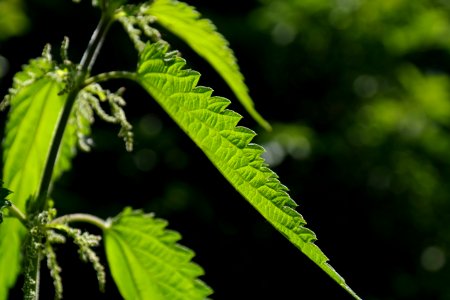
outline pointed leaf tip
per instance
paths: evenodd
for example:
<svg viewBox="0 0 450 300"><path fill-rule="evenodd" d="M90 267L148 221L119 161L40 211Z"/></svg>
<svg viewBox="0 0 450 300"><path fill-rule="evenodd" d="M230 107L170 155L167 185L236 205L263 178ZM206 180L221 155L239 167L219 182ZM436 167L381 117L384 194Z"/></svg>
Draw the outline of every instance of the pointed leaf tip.
<svg viewBox="0 0 450 300"><path fill-rule="evenodd" d="M200 13L193 7L185 3L174 0L155 0L152 4L148 6L146 13L156 18L156 21L187 43L190 47L211 64L211 65L227 83L238 99L253 119L267 131L271 131L271 125L258 113L254 107L254 103L250 96L242 74L239 68L235 55L224 36L218 32L216 26L208 19L202 18Z"/></svg>
<svg viewBox="0 0 450 300"><path fill-rule="evenodd" d="M287 192L287 187L281 184L277 176L267 165L261 155L265 151L262 147L251 142L254 135L253 131L237 125L241 118L239 114L224 108L227 104L220 98L221 103L217 104L218 98L208 93L198 93L195 85L189 87L186 82L198 82L200 74L193 72L187 74L183 69L171 67L185 61L180 58L169 61L163 61L159 58L164 56L156 52L163 49L156 44L150 44L143 50L138 69L138 77L141 84L188 135L207 156L216 167L246 200L257 210L279 231L292 243L313 261L338 283L355 297L342 277L327 263L328 259L315 243L316 237L312 231L305 227L306 223L302 216L295 210L297 205Z"/></svg>

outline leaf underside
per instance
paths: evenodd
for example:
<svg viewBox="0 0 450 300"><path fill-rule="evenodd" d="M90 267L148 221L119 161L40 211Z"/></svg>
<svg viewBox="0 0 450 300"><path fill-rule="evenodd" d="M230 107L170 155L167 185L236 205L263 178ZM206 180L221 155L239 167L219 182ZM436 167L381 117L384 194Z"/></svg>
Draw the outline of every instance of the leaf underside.
<svg viewBox="0 0 450 300"><path fill-rule="evenodd" d="M217 30L215 26L210 20L202 18L200 14L193 7L181 2L173 0L155 0L148 8L147 13L155 17L157 22L187 43L198 54L208 61L213 67L227 83L243 106L256 121L267 130L271 129L270 124L255 110L253 101L249 95L247 86L244 82L244 78L239 69L234 53L229 47L229 43Z"/></svg>
<svg viewBox="0 0 450 300"><path fill-rule="evenodd" d="M125 299L136 300L154 299L159 300L196 300L204 299L212 293L211 289L196 277L203 275L203 269L190 260L194 257L194 252L176 243L182 237L176 232L165 229L167 222L161 219L155 219L152 215L144 214L139 211L133 211L128 208L112 221L111 226L104 232L106 253L111 272L121 294Z"/></svg>
<svg viewBox="0 0 450 300"><path fill-rule="evenodd" d="M15 76L15 91L10 100L10 108L6 125L6 133L3 145L4 152L3 161L3 177L5 186L13 192L8 199L22 211L26 211L26 202L37 193L44 170L57 122L64 106L66 95L57 95L63 88L63 83L52 76L48 76L50 72L54 70L54 65L47 58L39 58L34 60ZM8 289L13 286L20 269L20 248L25 232L23 226L15 218L4 222L0 228L0 300L7 299ZM54 179L70 167L70 160L73 155L72 145L74 145L73 139L65 136L55 166Z"/></svg>
<svg viewBox="0 0 450 300"><path fill-rule="evenodd" d="M200 76L197 72L185 69L185 60L176 55L176 52L169 52L168 45L161 43L155 43L146 46L141 55L138 67L138 76L141 84L202 150L216 167L224 176L272 225L355 298L360 299L345 282L343 278L327 263L328 259L325 255L314 243L316 237L314 233L305 227L306 223L302 216L295 210L297 205L287 193L288 189L280 183L275 173L269 169L261 156L264 150L260 145L250 143L255 135L253 131L237 125L241 119L240 115L226 108L231 101L221 97L212 96L213 91L209 88L197 86Z"/></svg>

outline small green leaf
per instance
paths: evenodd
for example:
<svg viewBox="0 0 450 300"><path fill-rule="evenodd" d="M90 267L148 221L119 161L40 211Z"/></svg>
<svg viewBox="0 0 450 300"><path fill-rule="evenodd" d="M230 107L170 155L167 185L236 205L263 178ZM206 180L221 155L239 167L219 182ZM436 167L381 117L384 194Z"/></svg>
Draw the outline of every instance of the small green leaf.
<svg viewBox="0 0 450 300"><path fill-rule="evenodd" d="M234 53L229 47L229 43L217 30L215 26L210 20L202 18L200 14L195 8L184 3L174 0L155 0L148 8L147 13L155 17L156 21L183 40L202 57L207 60L224 79L233 91L238 99L253 118L262 126L269 131L271 128L270 124L255 110L253 101L249 95L247 86L244 82L244 78L239 69Z"/></svg>
<svg viewBox="0 0 450 300"><path fill-rule="evenodd" d="M161 219L156 219L151 215L129 209L125 209L122 213L112 220L110 227L104 233L107 258L112 274L122 296L128 300L187 300L204 299L212 293L211 289L196 277L203 275L203 269L191 261L194 256L194 252L176 243L181 237L179 233L165 229L167 222Z"/></svg>
<svg viewBox="0 0 450 300"><path fill-rule="evenodd" d="M141 55L138 70L138 77L141 84L201 149L224 176L241 194L258 211L279 231L289 240L356 299L360 299L345 282L343 278L328 264L328 259L322 251L315 245L316 236L312 231L305 227L306 222L303 218L295 209L297 205L287 193L288 189L280 183L276 174L268 168L261 155L264 150L261 146L249 143L256 134L250 130L236 125L242 117L236 113L225 108L230 101L220 97L212 96L212 89L196 86L201 76L197 72L185 69L185 61L173 52L168 52L168 45L161 43L147 45Z"/></svg>

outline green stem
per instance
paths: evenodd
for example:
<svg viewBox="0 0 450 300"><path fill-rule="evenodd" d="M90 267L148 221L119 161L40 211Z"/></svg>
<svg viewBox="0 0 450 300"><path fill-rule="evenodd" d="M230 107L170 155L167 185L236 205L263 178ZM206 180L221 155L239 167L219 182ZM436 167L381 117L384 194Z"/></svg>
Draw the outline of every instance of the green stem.
<svg viewBox="0 0 450 300"><path fill-rule="evenodd" d="M86 78L90 72L103 43L104 39L113 20L113 15L109 12L104 12L98 25L92 36L87 48L82 58L74 80L74 85L69 93L62 113L59 119L57 128L54 134L51 147L44 171L35 205L32 210L36 212L42 211L46 206L51 180L56 159L64 132L74 104L78 94L81 89Z"/></svg>
<svg viewBox="0 0 450 300"><path fill-rule="evenodd" d="M16 217L23 225L28 226L27 218L25 214L18 208L13 204L11 202L11 206L8 207L10 216Z"/></svg>
<svg viewBox="0 0 450 300"><path fill-rule="evenodd" d="M82 222L91 224L96 226L102 230L106 230L109 226L108 222L100 218L93 215L80 213L75 213L77 214L70 214L59 217L55 219L50 223L53 224L63 224L75 222Z"/></svg>
<svg viewBox="0 0 450 300"><path fill-rule="evenodd" d="M87 48L80 62L79 67L80 72L78 79L80 79L80 83L83 82L87 74L89 74L95 62L100 50L102 46L107 33L111 25L114 20L113 14L105 10L98 25L92 36Z"/></svg>
<svg viewBox="0 0 450 300"><path fill-rule="evenodd" d="M111 79L128 79L132 81L138 81L138 79L136 73L127 71L110 71L112 72L107 72L99 74L96 75L89 78L84 82L84 86L87 86L91 84L96 83L107 81Z"/></svg>
<svg viewBox="0 0 450 300"><path fill-rule="evenodd" d="M25 255L26 257L24 269L24 280L23 291L25 300L39 300L40 275L40 266L42 258L42 252L39 247L42 236L36 237L31 234L29 234L28 238L25 244Z"/></svg>
<svg viewBox="0 0 450 300"><path fill-rule="evenodd" d="M64 108L58 121L58 124L52 140L52 144L50 150L46 163L36 200L30 210L29 214L35 214L46 209L49 191L55 163L67 123L78 94L82 87L95 62L109 28L114 20L113 15L113 11L104 10L98 25L91 38L87 48L82 58L74 78L74 83L68 95ZM26 300L38 300L39 296L40 263L42 259L42 254L40 249L31 249L37 245L42 244L42 237L33 237L32 232L27 246L30 252L37 251L26 257L27 270L26 271L26 279L24 285L24 295Z"/></svg>

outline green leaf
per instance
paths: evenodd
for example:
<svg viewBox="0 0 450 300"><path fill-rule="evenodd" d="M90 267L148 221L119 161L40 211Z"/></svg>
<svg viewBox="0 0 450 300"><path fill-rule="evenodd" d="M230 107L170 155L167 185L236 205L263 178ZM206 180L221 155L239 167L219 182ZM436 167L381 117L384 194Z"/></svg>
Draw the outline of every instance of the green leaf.
<svg viewBox="0 0 450 300"><path fill-rule="evenodd" d="M57 70L49 56L33 60L23 68L23 71L15 75L13 92L9 99L11 106L6 125L6 133L3 145L4 152L3 161L3 173L5 185L14 191L9 200L17 206L21 211L25 211L27 200L32 198L38 191L55 129L66 99L66 95L57 95L64 87L63 79L65 75L63 70ZM14 284L20 269L20 245L25 233L23 226L15 218L3 223L0 229L0 273L0 300L6 299L8 291ZM67 149L72 146L64 144L61 148L55 168L54 179L69 167L68 163L70 159ZM65 138L66 143L69 143L69 139Z"/></svg>
<svg viewBox="0 0 450 300"><path fill-rule="evenodd" d="M21 238L23 237L24 231L18 220L12 219L3 222L0 227L0 249L1 253L0 262L0 271L2 275L0 277L0 300L8 300L8 292L11 287L13 287L20 270L20 252ZM18 233L20 229L20 237Z"/></svg>
<svg viewBox="0 0 450 300"><path fill-rule="evenodd" d="M239 69L236 58L227 41L217 30L215 26L210 20L202 18L200 14L193 7L181 2L173 0L155 0L148 8L147 13L157 18L155 20L183 40L194 50L201 56L209 62L228 84L244 107L257 122L267 130L271 129L270 124L255 110L253 101L249 95L247 87L244 82L244 78Z"/></svg>
<svg viewBox="0 0 450 300"><path fill-rule="evenodd" d="M121 214L114 219L104 233L107 258L114 279L122 296L126 299L135 300L145 299L164 300L185 300L204 299L213 291L196 277L203 275L203 269L190 260L194 257L194 252L176 243L182 237L176 232L165 229L167 222L161 219L156 219L151 215L129 209L125 209Z"/></svg>
<svg viewBox="0 0 450 300"><path fill-rule="evenodd" d="M250 142L256 133L246 128L236 125L242 117L234 112L226 109L230 101L220 97L213 97L211 89L197 86L201 74L194 71L184 69L185 61L173 52L168 52L168 46L161 43L147 45L141 55L138 70L138 78L143 86L202 150L225 177L267 220L289 240L353 296L360 299L345 282L343 278L327 263L328 259L324 254L314 243L316 237L314 233L305 227L306 222L303 218L295 209L297 205L290 197L287 192L287 188L280 183L275 173L268 168L261 156L264 148Z"/></svg>
<svg viewBox="0 0 450 300"><path fill-rule="evenodd" d="M44 76L29 85L21 87L11 99L11 108L9 112L6 127L6 134L4 144L4 180L6 185L15 192L11 198L11 200L19 209L24 210L26 200L37 191L43 172L55 129L67 95L59 96L58 93L63 89L63 85L49 76ZM62 171L67 168L59 167L54 176L59 176Z"/></svg>

